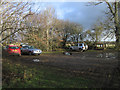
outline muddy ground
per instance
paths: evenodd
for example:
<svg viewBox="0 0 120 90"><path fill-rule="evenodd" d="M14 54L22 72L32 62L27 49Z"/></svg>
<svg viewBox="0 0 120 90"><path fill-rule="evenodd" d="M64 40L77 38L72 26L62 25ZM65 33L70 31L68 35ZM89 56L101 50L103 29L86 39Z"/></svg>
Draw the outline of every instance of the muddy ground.
<svg viewBox="0 0 120 90"><path fill-rule="evenodd" d="M81 76L85 77L89 79L89 78L97 81L96 84L97 86L94 87L112 87L113 88L120 87L119 85L120 81L120 71L119 64L120 66L119 59L119 53L117 52L111 51L107 52L101 51L92 52L86 51L88 52L72 52L71 51L72 55L66 55L62 53L54 54L42 54L38 56L34 56L34 55L31 56L27 55L23 55L20 57L14 56L9 56L7 55L8 58L10 58L12 57L13 60L11 61L16 61L22 63L33 65L43 65L52 67L56 67L63 71L63 72L67 72L68 74L77 76ZM5 57L3 54L3 58ZM99 83L99 86L98 85Z"/></svg>

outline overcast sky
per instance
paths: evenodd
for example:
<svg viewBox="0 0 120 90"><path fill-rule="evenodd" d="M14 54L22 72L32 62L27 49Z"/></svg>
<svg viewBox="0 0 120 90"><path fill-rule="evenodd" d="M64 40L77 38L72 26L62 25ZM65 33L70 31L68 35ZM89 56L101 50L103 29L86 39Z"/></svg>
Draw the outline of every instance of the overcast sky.
<svg viewBox="0 0 120 90"><path fill-rule="evenodd" d="M107 7L105 3L103 3L99 5L95 6L95 5L86 6L90 4L91 3L85 2L49 2L49 3L47 2L43 3L42 1L42 4L37 2L37 3L36 7L40 6L42 9L50 6L54 8L56 12L57 16L58 19L69 20L69 21L78 23L83 25L84 29L88 29L92 26L91 25L95 23L98 18L101 20L104 20L105 18L105 13L104 13L107 9Z"/></svg>

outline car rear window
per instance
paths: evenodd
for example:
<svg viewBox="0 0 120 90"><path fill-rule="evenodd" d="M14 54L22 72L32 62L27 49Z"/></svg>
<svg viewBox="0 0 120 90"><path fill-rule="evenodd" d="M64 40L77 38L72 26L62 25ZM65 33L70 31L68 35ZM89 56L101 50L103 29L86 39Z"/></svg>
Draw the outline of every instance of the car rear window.
<svg viewBox="0 0 120 90"><path fill-rule="evenodd" d="M20 47L9 47L12 49L18 49Z"/></svg>
<svg viewBox="0 0 120 90"><path fill-rule="evenodd" d="M79 46L82 46L82 44L79 44Z"/></svg>

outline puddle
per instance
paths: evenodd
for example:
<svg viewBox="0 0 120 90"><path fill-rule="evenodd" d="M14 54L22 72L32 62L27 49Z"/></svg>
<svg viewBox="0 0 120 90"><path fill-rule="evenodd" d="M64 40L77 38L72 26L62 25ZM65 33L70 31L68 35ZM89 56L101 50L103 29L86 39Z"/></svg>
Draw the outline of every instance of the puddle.
<svg viewBox="0 0 120 90"><path fill-rule="evenodd" d="M40 60L38 59L34 59L31 61L36 62L40 62Z"/></svg>
<svg viewBox="0 0 120 90"><path fill-rule="evenodd" d="M99 54L95 57L99 58L112 59L116 59L117 57L117 53L103 53Z"/></svg>

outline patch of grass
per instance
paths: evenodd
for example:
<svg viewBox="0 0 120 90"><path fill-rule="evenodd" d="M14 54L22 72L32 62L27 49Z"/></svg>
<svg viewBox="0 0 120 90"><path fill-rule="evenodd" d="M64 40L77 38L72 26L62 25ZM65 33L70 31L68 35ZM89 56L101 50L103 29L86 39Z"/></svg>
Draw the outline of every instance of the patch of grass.
<svg viewBox="0 0 120 90"><path fill-rule="evenodd" d="M87 52L103 52L105 50L87 50Z"/></svg>
<svg viewBox="0 0 120 90"><path fill-rule="evenodd" d="M41 52L44 54L56 53L61 53L65 51L50 51L48 52Z"/></svg>
<svg viewBox="0 0 120 90"><path fill-rule="evenodd" d="M3 83L2 81L3 88L87 88L93 86L95 83L95 81L87 79L80 77L74 77L76 76L68 75L66 72L62 72L56 68L44 66L41 65L36 67L32 67L25 65L27 66L17 63L13 63L12 61L8 60L3 60L3 74L2 72L3 76L2 79Z"/></svg>
<svg viewBox="0 0 120 90"><path fill-rule="evenodd" d="M87 50L87 52L116 52L116 50L114 49L106 49L102 50Z"/></svg>

